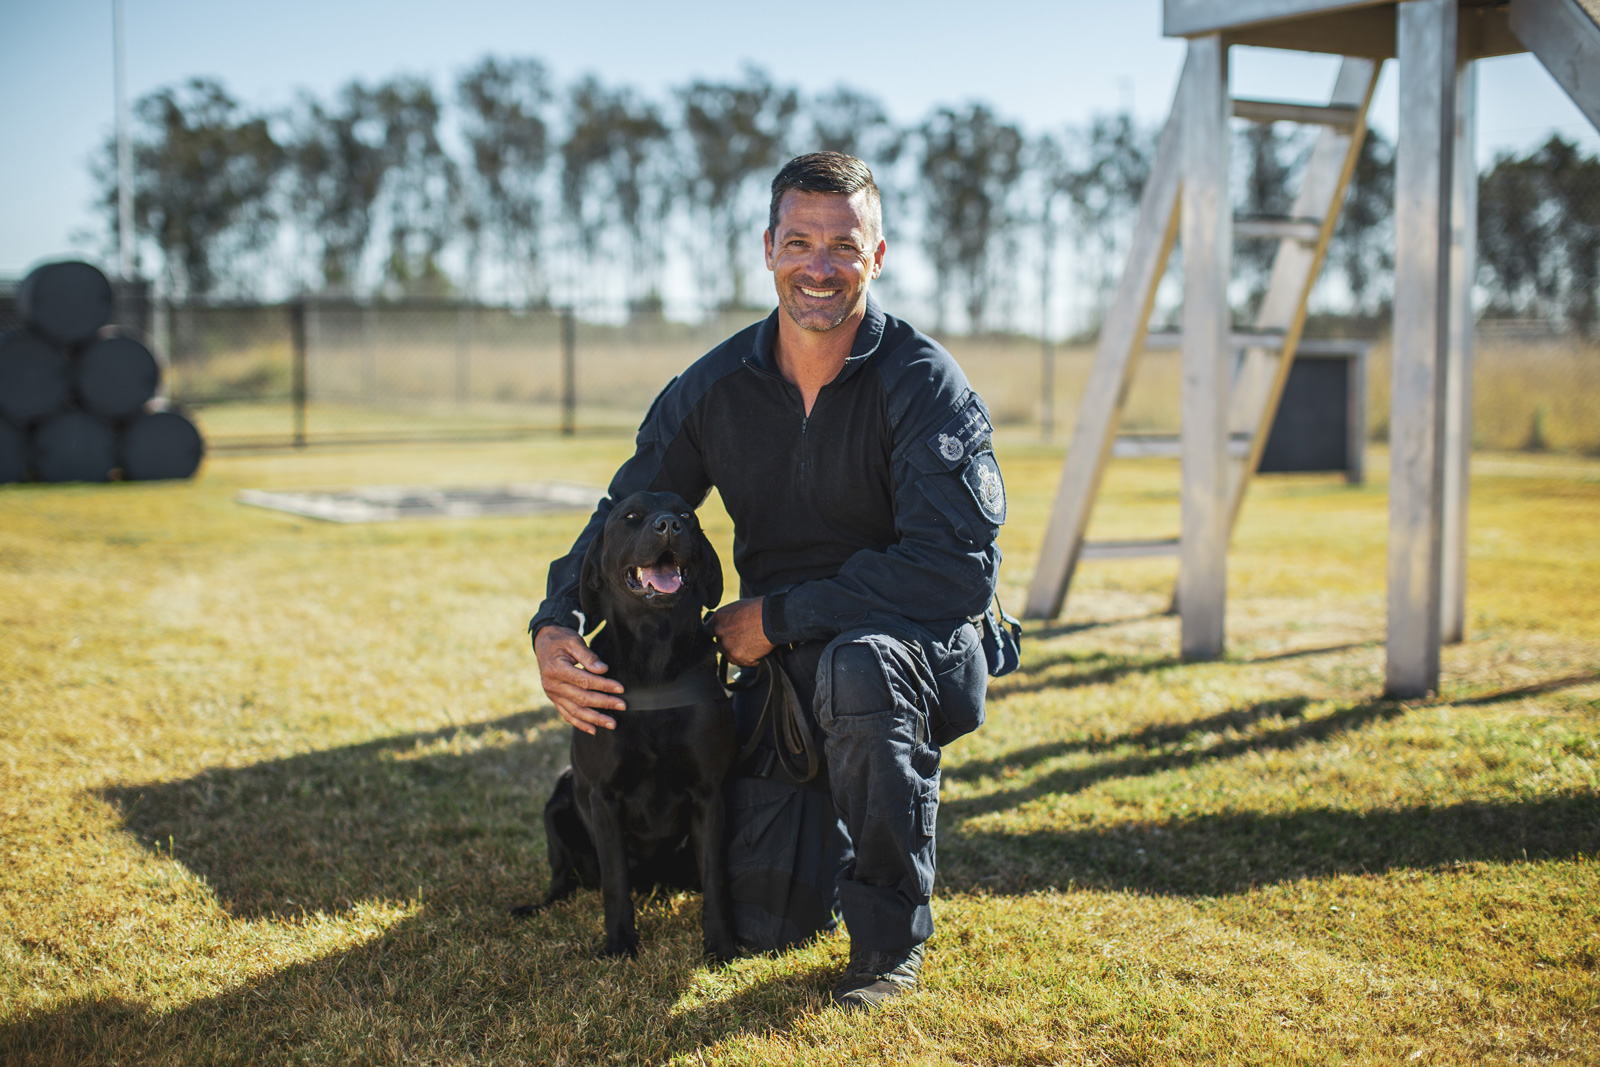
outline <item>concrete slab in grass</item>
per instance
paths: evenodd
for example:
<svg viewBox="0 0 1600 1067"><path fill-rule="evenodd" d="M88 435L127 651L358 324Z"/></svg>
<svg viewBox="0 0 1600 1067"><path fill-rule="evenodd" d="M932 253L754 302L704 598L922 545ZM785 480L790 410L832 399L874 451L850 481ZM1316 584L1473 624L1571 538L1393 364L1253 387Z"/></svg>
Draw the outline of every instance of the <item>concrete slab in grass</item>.
<svg viewBox="0 0 1600 1067"><path fill-rule="evenodd" d="M378 486L333 490L242 490L236 498L242 504L276 510L331 522L356 523L420 519L512 516L592 509L605 493L602 487L573 483L551 482L485 486L444 487L432 486Z"/></svg>

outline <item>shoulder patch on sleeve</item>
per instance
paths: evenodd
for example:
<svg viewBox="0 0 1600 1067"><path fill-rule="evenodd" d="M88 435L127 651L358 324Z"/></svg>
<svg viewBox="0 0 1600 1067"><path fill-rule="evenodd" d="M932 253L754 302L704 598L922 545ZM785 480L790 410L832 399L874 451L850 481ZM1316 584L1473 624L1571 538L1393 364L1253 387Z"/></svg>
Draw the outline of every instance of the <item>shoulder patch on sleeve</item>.
<svg viewBox="0 0 1600 1067"><path fill-rule="evenodd" d="M1002 525L1006 522L1007 506L1005 489L999 466L993 452L986 450L974 455L961 473L961 477L985 518L995 525Z"/></svg>
<svg viewBox="0 0 1600 1067"><path fill-rule="evenodd" d="M959 413L928 439L927 445L948 470L952 470L989 446L992 427L979 399L973 394Z"/></svg>

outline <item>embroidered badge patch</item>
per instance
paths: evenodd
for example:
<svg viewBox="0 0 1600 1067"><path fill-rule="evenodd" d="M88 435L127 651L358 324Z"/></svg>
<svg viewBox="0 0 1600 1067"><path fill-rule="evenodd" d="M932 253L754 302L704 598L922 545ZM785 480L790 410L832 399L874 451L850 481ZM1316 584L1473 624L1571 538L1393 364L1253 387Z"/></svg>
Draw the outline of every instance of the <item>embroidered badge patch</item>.
<svg viewBox="0 0 1600 1067"><path fill-rule="evenodd" d="M967 458L988 447L993 429L979 402L974 396L957 415L928 440L928 446L944 462L946 469L953 469Z"/></svg>
<svg viewBox="0 0 1600 1067"><path fill-rule="evenodd" d="M984 451L975 455L961 472L963 480L985 518L995 525L1002 525L1006 522L1007 505L1003 481L998 464L992 452Z"/></svg>

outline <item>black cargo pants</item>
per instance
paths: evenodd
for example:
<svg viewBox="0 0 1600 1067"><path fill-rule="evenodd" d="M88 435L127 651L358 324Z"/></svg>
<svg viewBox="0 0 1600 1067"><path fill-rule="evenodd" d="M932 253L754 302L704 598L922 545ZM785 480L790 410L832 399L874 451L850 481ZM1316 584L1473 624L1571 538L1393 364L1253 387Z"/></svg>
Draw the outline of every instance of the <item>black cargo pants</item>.
<svg viewBox="0 0 1600 1067"><path fill-rule="evenodd" d="M835 912L844 919L854 946L884 951L902 950L926 939L934 931L929 903L934 880L940 749L932 737L947 733L947 719L981 714L985 674L974 631L966 625L948 642L895 637L875 630L851 630L828 642L807 642L778 650L821 750L823 769L814 781L802 785L763 749L739 766L730 782L730 871L736 932L750 947L765 951L800 944L835 925ZM734 697L741 740L753 730L766 697L764 682Z"/></svg>

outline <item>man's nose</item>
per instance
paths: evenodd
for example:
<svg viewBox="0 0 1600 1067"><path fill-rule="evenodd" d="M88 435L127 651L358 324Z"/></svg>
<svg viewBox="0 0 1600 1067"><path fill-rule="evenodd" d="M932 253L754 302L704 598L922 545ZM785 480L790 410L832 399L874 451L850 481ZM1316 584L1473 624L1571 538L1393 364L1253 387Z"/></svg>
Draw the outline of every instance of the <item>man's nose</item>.
<svg viewBox="0 0 1600 1067"><path fill-rule="evenodd" d="M657 517L652 525L655 531L665 536L682 534L683 530L683 523L676 515L664 514Z"/></svg>

